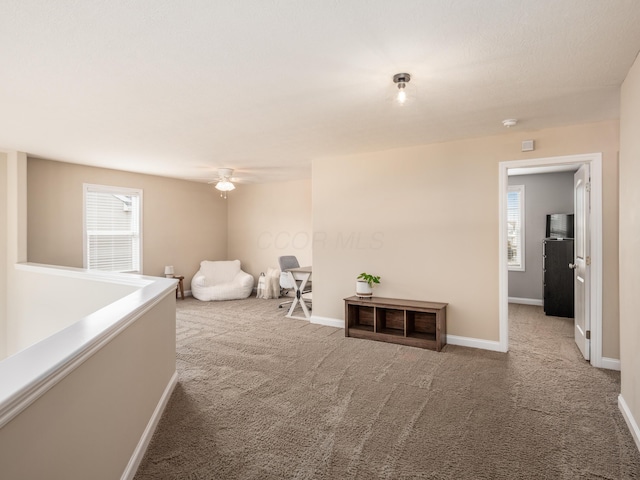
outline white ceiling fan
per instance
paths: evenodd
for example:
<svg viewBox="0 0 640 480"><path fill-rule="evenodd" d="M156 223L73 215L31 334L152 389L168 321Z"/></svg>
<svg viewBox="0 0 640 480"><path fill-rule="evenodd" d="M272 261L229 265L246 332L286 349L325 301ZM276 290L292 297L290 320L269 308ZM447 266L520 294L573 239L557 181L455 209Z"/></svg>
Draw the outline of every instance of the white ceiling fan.
<svg viewBox="0 0 640 480"><path fill-rule="evenodd" d="M251 166L236 168L217 168L217 177L215 180L206 182L214 185L221 193L221 197L226 198L226 193L235 189L237 184L251 184L280 182L290 180L291 178L304 179L309 177L310 165L303 164L303 165L291 167L271 166ZM211 168L206 165L201 168L210 172ZM191 180L202 181L202 178L198 179L194 178ZM210 179L211 173L205 173Z"/></svg>
<svg viewBox="0 0 640 480"><path fill-rule="evenodd" d="M235 189L235 185L231 182L231 177L233 174L234 169L224 168L218 169L219 179L208 183L211 184L216 184L215 188L221 192L221 197L227 200L227 192L231 191Z"/></svg>

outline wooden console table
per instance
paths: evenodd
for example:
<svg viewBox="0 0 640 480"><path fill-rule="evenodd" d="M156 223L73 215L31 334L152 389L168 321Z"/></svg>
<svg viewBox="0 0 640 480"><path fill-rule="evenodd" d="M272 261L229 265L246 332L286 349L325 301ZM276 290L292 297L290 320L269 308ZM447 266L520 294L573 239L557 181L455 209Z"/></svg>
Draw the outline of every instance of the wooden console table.
<svg viewBox="0 0 640 480"><path fill-rule="evenodd" d="M446 311L447 303L431 302L376 297L362 298L352 296L345 299L345 336L382 341L435 350L439 352L446 343Z"/></svg>

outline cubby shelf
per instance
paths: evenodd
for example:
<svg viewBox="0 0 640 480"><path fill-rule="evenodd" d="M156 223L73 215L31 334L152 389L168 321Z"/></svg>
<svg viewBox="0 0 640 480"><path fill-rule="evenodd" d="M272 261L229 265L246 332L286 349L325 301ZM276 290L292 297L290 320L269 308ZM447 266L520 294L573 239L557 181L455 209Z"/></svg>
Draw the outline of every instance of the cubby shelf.
<svg viewBox="0 0 640 480"><path fill-rule="evenodd" d="M435 350L439 352L446 343L446 303L375 297L362 298L355 296L344 298L345 304L345 336L350 337L376 340Z"/></svg>

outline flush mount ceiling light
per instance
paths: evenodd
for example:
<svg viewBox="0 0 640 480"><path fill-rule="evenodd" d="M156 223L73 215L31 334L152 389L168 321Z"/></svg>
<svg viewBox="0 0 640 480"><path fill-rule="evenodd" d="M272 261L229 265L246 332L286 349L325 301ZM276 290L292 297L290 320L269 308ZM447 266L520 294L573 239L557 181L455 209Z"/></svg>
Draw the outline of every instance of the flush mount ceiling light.
<svg viewBox="0 0 640 480"><path fill-rule="evenodd" d="M406 100L406 93L405 89L406 85L410 80L411 78L410 74L406 73L398 73L393 76L393 80L397 85L399 90L397 96L397 100L400 105L404 104Z"/></svg>
<svg viewBox="0 0 640 480"><path fill-rule="evenodd" d="M512 127L516 125L518 120L516 119L506 119L502 121L503 125L504 126L508 128Z"/></svg>
<svg viewBox="0 0 640 480"><path fill-rule="evenodd" d="M216 183L215 188L221 192L221 197L225 199L227 198L227 192L234 190L235 186L230 180L233 173L233 169L223 168L218 170L219 177L220 177L218 181L210 182L211 183Z"/></svg>

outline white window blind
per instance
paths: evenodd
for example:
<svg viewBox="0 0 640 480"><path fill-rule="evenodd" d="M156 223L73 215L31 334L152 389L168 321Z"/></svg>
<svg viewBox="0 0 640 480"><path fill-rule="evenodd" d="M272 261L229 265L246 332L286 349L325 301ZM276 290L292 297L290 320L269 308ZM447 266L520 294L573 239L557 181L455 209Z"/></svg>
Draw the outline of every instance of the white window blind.
<svg viewBox="0 0 640 480"><path fill-rule="evenodd" d="M141 269L141 226L142 190L84 184L84 225L85 247L85 268L93 270L140 273Z"/></svg>
<svg viewBox="0 0 640 480"><path fill-rule="evenodd" d="M525 223L524 212L524 185L513 185L508 187L507 208L508 259L508 266L509 270L524 271L524 227Z"/></svg>

